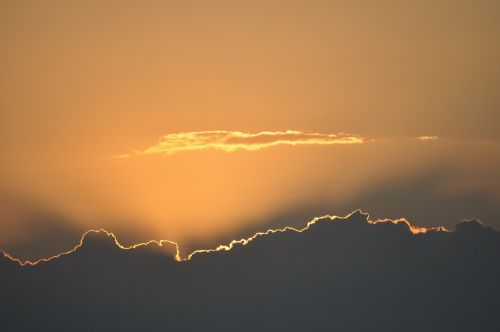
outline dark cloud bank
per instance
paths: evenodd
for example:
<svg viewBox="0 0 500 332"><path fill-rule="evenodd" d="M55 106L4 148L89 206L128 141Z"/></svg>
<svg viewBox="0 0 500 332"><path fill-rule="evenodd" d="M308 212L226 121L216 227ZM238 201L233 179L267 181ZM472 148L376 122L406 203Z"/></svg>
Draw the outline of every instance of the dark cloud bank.
<svg viewBox="0 0 500 332"><path fill-rule="evenodd" d="M367 215L357 212L344 219L322 219L302 233L291 231L260 236L246 245L236 245L232 250L196 254L188 261L178 262L154 244L130 250L119 249L113 239L104 233L90 233L75 252L35 266L22 266L6 257L0 257L0 331L85 331L108 330L145 331L458 331L500 331L500 233L475 221L461 222L452 232L432 231L421 234L413 234L406 223L367 223Z"/></svg>

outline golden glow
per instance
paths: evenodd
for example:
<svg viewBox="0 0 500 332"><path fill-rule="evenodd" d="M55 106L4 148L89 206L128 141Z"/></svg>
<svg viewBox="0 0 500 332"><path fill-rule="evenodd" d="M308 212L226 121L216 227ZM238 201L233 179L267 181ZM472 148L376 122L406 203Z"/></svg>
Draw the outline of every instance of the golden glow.
<svg viewBox="0 0 500 332"><path fill-rule="evenodd" d="M381 219L374 221L369 221L369 223L373 224L391 222L389 223L397 224L395 225L402 223L406 225L408 227L412 234L421 234L425 233L429 231L448 232L448 231L445 227L441 226L433 227L432 228L420 227L412 225L409 221L404 218L399 218L401 219L394 219L396 220L388 219Z"/></svg>
<svg viewBox="0 0 500 332"><path fill-rule="evenodd" d="M443 227L427 228L413 226L410 222L403 218L394 220L388 219L382 219L373 221L369 220L369 215L359 210L357 210L343 217L327 215L316 217L310 221L302 228L298 229L293 227L287 226L283 228L275 229L269 229L265 231L256 233L250 237L232 241L226 245L221 245L212 249L202 249L196 250L191 253L185 258L180 258L179 247L176 242L165 240L152 240L147 242L135 244L130 246L125 246L120 243L114 234L103 229L95 230L89 230L83 234L78 244L74 248L50 257L34 261L23 261L10 255L9 253L2 251L4 257L16 262L22 266L29 265L34 266L40 263L47 262L72 253L82 246L86 236L90 233L103 233L112 238L117 247L123 250L129 250L154 244L161 246L165 244L173 245L176 250L176 254L174 258L177 262L184 261L189 261L195 255L201 253L210 253L222 251L228 251L232 249L237 245L247 245L258 237L265 236L270 234L287 232L288 231L300 233L307 231L313 225L319 221L327 219L331 221L339 219L344 220L348 220L353 214L360 213L367 216L367 223L372 225L389 222L395 224L403 223L407 225L409 230L413 235L425 233L429 231L448 232L450 231Z"/></svg>
<svg viewBox="0 0 500 332"><path fill-rule="evenodd" d="M500 213L500 132L498 128L500 1L403 1L149 1L82 1L0 1L0 153L0 247L17 257L34 260L53 255L77 242L84 230L102 228L112 230L125 245L166 237L180 244L182 257L198 248L210 248L267 228L284 226L283 221L258 228L275 217L306 210L308 218L331 211L341 215L360 206L379 218L403 216L429 228L435 222L451 223L462 218L479 217L497 227ZM415 209L405 202L421 202ZM300 225L300 217L286 225Z"/></svg>
<svg viewBox="0 0 500 332"><path fill-rule="evenodd" d="M416 138L420 141L426 142L429 141L436 141L440 138L437 136L419 136Z"/></svg>
<svg viewBox="0 0 500 332"><path fill-rule="evenodd" d="M246 133L238 131L232 131L219 130L215 131L185 132L169 134L162 137L158 143L142 151L135 151L133 155L149 155L164 154L169 155L183 151L196 151L212 149L227 152L232 152L238 150L255 151L274 146L281 145L324 145L347 144L362 144L364 139L359 136L344 133L330 134L325 134L292 130L280 131L266 131L255 133ZM130 153L115 156L121 158L131 157Z"/></svg>

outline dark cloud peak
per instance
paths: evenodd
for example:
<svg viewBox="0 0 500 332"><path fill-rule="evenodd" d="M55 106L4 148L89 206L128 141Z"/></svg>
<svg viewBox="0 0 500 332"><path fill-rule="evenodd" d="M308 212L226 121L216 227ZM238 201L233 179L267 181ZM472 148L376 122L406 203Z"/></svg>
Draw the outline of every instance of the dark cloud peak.
<svg viewBox="0 0 500 332"><path fill-rule="evenodd" d="M491 227L485 225L481 220L477 219L469 219L471 220L466 220L462 221L455 226L455 230L458 232L463 232L476 233L482 231L492 231Z"/></svg>
<svg viewBox="0 0 500 332"><path fill-rule="evenodd" d="M96 250L96 247L105 247L111 249L120 249L116 242L116 238L110 233L106 232L103 230L96 230L98 231L93 231L85 233L82 237L81 251L83 249L92 250Z"/></svg>
<svg viewBox="0 0 500 332"><path fill-rule="evenodd" d="M79 244L73 249L67 252L70 254L74 254L82 256L102 255L103 253L107 253L119 256L133 257L152 256L159 256L163 258L167 257L173 259L178 259L178 253L177 246L174 242L162 240L158 241L153 240L129 246L122 245L114 234L103 229L98 230L90 230L83 235Z"/></svg>

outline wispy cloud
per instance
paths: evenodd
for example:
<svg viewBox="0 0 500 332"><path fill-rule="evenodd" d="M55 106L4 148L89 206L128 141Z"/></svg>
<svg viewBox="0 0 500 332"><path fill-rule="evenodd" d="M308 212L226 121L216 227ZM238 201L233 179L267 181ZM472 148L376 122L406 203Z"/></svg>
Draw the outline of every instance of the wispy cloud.
<svg viewBox="0 0 500 332"><path fill-rule="evenodd" d="M439 139L439 137L437 136L419 136L416 138L420 141L426 142L431 141L435 141Z"/></svg>
<svg viewBox="0 0 500 332"><path fill-rule="evenodd" d="M143 150L134 151L134 153L121 155L116 157L126 158L136 155L159 155L157 154L171 155L178 152L185 151L217 150L227 152L231 152L239 150L255 151L274 146L281 145L288 145L292 146L303 145L325 145L348 144L360 144L364 142L363 138L359 136L345 133L326 134L322 133L306 132L288 130L286 131L267 131L255 133L247 133L236 131L213 131L185 132L168 134L162 137L158 143Z"/></svg>

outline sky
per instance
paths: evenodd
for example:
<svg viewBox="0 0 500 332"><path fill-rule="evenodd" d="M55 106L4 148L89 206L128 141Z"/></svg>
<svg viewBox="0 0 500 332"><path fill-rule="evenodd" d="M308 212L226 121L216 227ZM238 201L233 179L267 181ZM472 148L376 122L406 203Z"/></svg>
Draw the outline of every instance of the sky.
<svg viewBox="0 0 500 332"><path fill-rule="evenodd" d="M407 218L417 225L452 227L462 219L478 218L495 229L500 229L500 93L500 2L487 0L465 1L142 1L6 1L0 2L0 184L0 247L18 257L38 259L72 247L89 228L104 228L116 233L125 244L162 238L178 242L182 248L214 245L225 239L241 238L257 230L286 225L302 225L312 217L327 214L343 215L359 208L376 218Z"/></svg>

